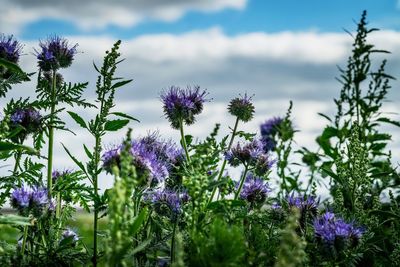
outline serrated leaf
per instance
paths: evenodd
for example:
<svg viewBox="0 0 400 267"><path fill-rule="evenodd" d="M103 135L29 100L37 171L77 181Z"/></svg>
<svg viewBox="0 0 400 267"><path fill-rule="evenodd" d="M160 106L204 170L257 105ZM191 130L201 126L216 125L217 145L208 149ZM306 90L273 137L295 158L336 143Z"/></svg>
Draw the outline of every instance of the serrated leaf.
<svg viewBox="0 0 400 267"><path fill-rule="evenodd" d="M118 119L116 120L111 120L106 122L104 126L104 130L109 131L116 131L122 128L128 124L130 120L122 120Z"/></svg>

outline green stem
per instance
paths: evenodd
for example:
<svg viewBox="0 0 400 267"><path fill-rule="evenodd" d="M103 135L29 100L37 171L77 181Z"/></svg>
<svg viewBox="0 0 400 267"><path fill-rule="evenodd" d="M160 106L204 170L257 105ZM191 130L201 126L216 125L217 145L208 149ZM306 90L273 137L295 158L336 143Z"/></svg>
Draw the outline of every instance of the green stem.
<svg viewBox="0 0 400 267"><path fill-rule="evenodd" d="M23 256L25 252L26 242L28 231L28 226L24 226L24 230L23 239L21 251L21 252Z"/></svg>
<svg viewBox="0 0 400 267"><path fill-rule="evenodd" d="M14 177L17 173L19 167L19 163L21 159L22 154L21 151L18 151L16 155L15 165L14 166L13 173Z"/></svg>
<svg viewBox="0 0 400 267"><path fill-rule="evenodd" d="M60 192L57 192L57 199L56 214L56 218L60 218L61 210L61 196Z"/></svg>
<svg viewBox="0 0 400 267"><path fill-rule="evenodd" d="M235 123L233 130L228 147L227 146L227 151L229 151L231 149L238 126L239 122L239 117L237 117ZM221 169L217 178L217 181L220 181L221 178L225 169L227 161L225 158L222 164ZM218 187L214 187L214 188L210 197L208 203L211 203L215 195L217 188Z"/></svg>
<svg viewBox="0 0 400 267"><path fill-rule="evenodd" d="M172 264L174 262L175 258L175 239L176 233L177 221L177 219L174 223L173 229L171 242L170 259L170 263Z"/></svg>
<svg viewBox="0 0 400 267"><path fill-rule="evenodd" d="M53 70L52 80L51 97L51 109L50 113L49 132L48 157L47 176L47 184L48 196L50 200L52 196L52 183L53 153L54 133L53 120L54 122L55 104L56 78L56 72L57 71Z"/></svg>
<svg viewBox="0 0 400 267"><path fill-rule="evenodd" d="M190 161L190 157L189 155L186 141L183 128L183 121L181 118L180 123L180 131L182 142L183 147L185 152L186 157L188 162L190 163L191 159Z"/></svg>
<svg viewBox="0 0 400 267"><path fill-rule="evenodd" d="M244 182L245 181L248 170L248 166L245 166L245 169L240 181L240 182L237 192L236 191L234 199L236 200L240 194L241 191L243 186Z"/></svg>

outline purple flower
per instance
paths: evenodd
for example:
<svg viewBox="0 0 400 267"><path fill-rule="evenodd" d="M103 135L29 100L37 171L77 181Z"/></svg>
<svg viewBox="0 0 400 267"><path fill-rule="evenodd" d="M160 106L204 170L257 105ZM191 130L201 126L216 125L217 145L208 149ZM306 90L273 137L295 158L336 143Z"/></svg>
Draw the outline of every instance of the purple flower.
<svg viewBox="0 0 400 267"><path fill-rule="evenodd" d="M36 51L38 62L39 67L44 71L54 71L60 68L66 68L71 65L75 55L77 52L76 48L77 44L70 46L67 40L61 37L55 35L50 37L44 41L39 44L40 48L39 51Z"/></svg>
<svg viewBox="0 0 400 267"><path fill-rule="evenodd" d="M287 200L289 207L296 207L302 211L303 210L311 211L316 212L317 210L318 205L318 201L312 196L294 196L294 194L291 194L291 195L287 197Z"/></svg>
<svg viewBox="0 0 400 267"><path fill-rule="evenodd" d="M170 122L172 127L176 129L180 129L180 122L190 125L195 122L195 116L201 113L203 109L203 105L206 100L205 97L207 94L205 90L200 90L200 86L195 86L193 89L189 87L182 89L178 87L172 86L166 91L162 92L161 99L163 103L163 107L164 113L167 118Z"/></svg>
<svg viewBox="0 0 400 267"><path fill-rule="evenodd" d="M7 60L13 63L18 63L22 50L22 46L13 36L13 35L6 36L2 34L0 36L0 58Z"/></svg>
<svg viewBox="0 0 400 267"><path fill-rule="evenodd" d="M249 173L246 178L245 182L244 182L242 190L240 193L240 198L245 200L253 204L255 203L260 204L264 202L265 202L268 193L271 191L267 182L260 178L256 177L251 173Z"/></svg>
<svg viewBox="0 0 400 267"><path fill-rule="evenodd" d="M315 219L313 223L316 238L321 241L321 242L330 246L335 246L336 250L342 248L346 246L355 246L358 242L364 232L361 228L357 227L352 223L348 223L341 218L336 217L334 213L330 212L326 212L321 216Z"/></svg>
<svg viewBox="0 0 400 267"><path fill-rule="evenodd" d="M188 194L180 194L176 192L169 189L156 189L156 190L148 192L145 197L145 200L151 204L155 210L159 215L169 217L174 222L182 211L182 204L188 201Z"/></svg>
<svg viewBox="0 0 400 267"><path fill-rule="evenodd" d="M62 240L66 239L67 238L71 238L73 243L76 243L79 239L79 237L77 233L71 229L69 228L67 228L67 229L63 231L62 236Z"/></svg>
<svg viewBox="0 0 400 267"><path fill-rule="evenodd" d="M59 179L64 177L72 173L72 171L67 169L62 171L56 170L55 169L52 173L52 177L53 183L57 182Z"/></svg>
<svg viewBox="0 0 400 267"><path fill-rule="evenodd" d="M24 186L20 188L16 188L12 193L11 198L11 206L19 210L22 210L29 207L32 191L30 188Z"/></svg>
<svg viewBox="0 0 400 267"><path fill-rule="evenodd" d="M279 130L279 127L285 119L278 117L274 117L270 119L261 124L260 127L261 136L264 143L264 149L267 151L272 151L276 146L276 142L274 138L276 134L277 134Z"/></svg>
<svg viewBox="0 0 400 267"><path fill-rule="evenodd" d="M42 117L38 111L33 108L29 107L26 108L16 109L11 115L10 117L11 127L17 127L18 125L24 127L24 132L23 130L24 135L30 134L38 131L41 127L41 123Z"/></svg>
<svg viewBox="0 0 400 267"><path fill-rule="evenodd" d="M244 122L246 122L250 121L253 117L255 109L254 106L251 101L251 97L248 97L246 93L243 97L238 97L231 100L229 105L228 108L229 113L236 117L240 120Z"/></svg>
<svg viewBox="0 0 400 267"><path fill-rule="evenodd" d="M120 145L117 146L105 152L102 156L103 167L105 170L107 172L111 174L112 172L112 167L114 166L118 166L119 168L120 162L120 155L122 146Z"/></svg>
<svg viewBox="0 0 400 267"><path fill-rule="evenodd" d="M226 152L225 157L229 164L235 167L242 163L243 164L248 165L256 162L258 158L262 155L264 155L263 146L262 142L258 139L254 139L253 141L245 143L237 143L237 145L232 147L230 151Z"/></svg>
<svg viewBox="0 0 400 267"><path fill-rule="evenodd" d="M38 207L42 207L49 203L48 194L47 189L43 187L34 187L31 196L31 201L34 206Z"/></svg>

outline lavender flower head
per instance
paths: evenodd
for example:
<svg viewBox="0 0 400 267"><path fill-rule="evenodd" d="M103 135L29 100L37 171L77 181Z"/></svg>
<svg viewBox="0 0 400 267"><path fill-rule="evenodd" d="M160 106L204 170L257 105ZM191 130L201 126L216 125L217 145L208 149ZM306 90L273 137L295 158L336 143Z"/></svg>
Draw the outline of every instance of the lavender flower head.
<svg viewBox="0 0 400 267"><path fill-rule="evenodd" d="M181 122L187 125L192 125L195 121L195 116L201 113L203 109L203 105L206 100L205 97L208 93L204 90L201 90L199 86L195 86L193 89L189 87L182 89L178 87L172 86L166 91L162 92L161 99L163 103L163 107L164 113L174 129L179 129Z"/></svg>
<svg viewBox="0 0 400 267"><path fill-rule="evenodd" d="M63 231L62 236L62 240L66 239L67 238L71 238L72 242L75 243L79 240L79 237L77 233L71 229L69 228L67 228L67 229Z"/></svg>
<svg viewBox="0 0 400 267"><path fill-rule="evenodd" d="M43 187L38 187L40 186L33 188L33 190L31 196L31 204L37 207L42 207L49 203L48 194L47 189Z"/></svg>
<svg viewBox="0 0 400 267"><path fill-rule="evenodd" d="M250 172L247 176L240 194L240 198L249 202L253 204L261 204L266 201L267 195L271 190L267 182L266 182L262 179L255 176L251 173Z"/></svg>
<svg viewBox="0 0 400 267"><path fill-rule="evenodd" d="M240 120L244 122L246 122L250 121L253 117L255 110L253 103L251 101L251 97L248 97L246 93L243 97L238 97L231 100L229 105L228 108L229 113L236 117Z"/></svg>
<svg viewBox="0 0 400 267"><path fill-rule="evenodd" d="M11 115L10 117L11 127L16 127L19 125L23 127L24 129L24 133L25 135L33 133L38 131L41 127L41 123L42 117L40 113L36 110L34 108L28 107L26 108L16 109Z"/></svg>
<svg viewBox="0 0 400 267"><path fill-rule="evenodd" d="M176 192L169 189L158 189L153 191L148 192L145 198L153 207L154 209L159 215L169 217L174 222L182 211L182 205L188 198L187 194L180 194Z"/></svg>
<svg viewBox="0 0 400 267"><path fill-rule="evenodd" d="M353 247L357 245L364 232L362 228L357 227L352 223L345 222L342 218L338 218L334 213L330 212L326 212L321 216L315 219L313 223L316 238L326 245L331 246L335 246L336 250L349 246Z"/></svg>
<svg viewBox="0 0 400 267"><path fill-rule="evenodd" d="M71 65L75 55L77 52L77 44L70 46L67 40L61 37L56 35L48 37L46 41L41 41L39 45L40 47L39 51L36 51L36 55L38 60L38 64L40 68L44 71L55 71L61 68L66 68Z"/></svg>
<svg viewBox="0 0 400 267"><path fill-rule="evenodd" d="M17 188L12 192L11 199L11 206L21 211L29 206L32 193L32 190L28 187L22 186L24 187Z"/></svg>
<svg viewBox="0 0 400 267"><path fill-rule="evenodd" d="M255 163L260 156L264 154L263 145L263 144L260 140L256 139L253 140L253 141L245 143L237 143L237 145L232 147L231 150L225 153L225 157L228 162L231 166L235 167L242 163L243 164L248 165L252 163Z"/></svg>
<svg viewBox="0 0 400 267"><path fill-rule="evenodd" d="M122 146L123 145L118 145L108 150L104 153L103 154L101 159L103 163L103 168L106 172L111 174L113 166L118 166L119 168L120 162L120 157Z"/></svg>
<svg viewBox="0 0 400 267"><path fill-rule="evenodd" d="M72 171L67 169L62 171L58 170L54 170L52 173L52 177L53 183L55 183L60 179L72 173Z"/></svg>
<svg viewBox="0 0 400 267"><path fill-rule="evenodd" d="M274 139L275 136L278 132L278 128L284 120L283 118L278 117L274 117L270 119L261 124L260 127L261 136L263 140L265 146L265 150L268 151L272 151L276 146L276 142Z"/></svg>
<svg viewBox="0 0 400 267"><path fill-rule="evenodd" d="M6 36L2 34L0 36L0 58L4 59L13 63L18 63L22 50L22 46L13 36L13 35Z"/></svg>
<svg viewBox="0 0 400 267"><path fill-rule="evenodd" d="M291 207L295 207L301 210L299 211L302 212L311 212L312 214L316 214L318 206L318 201L315 197L311 196L296 196L292 194L287 197L287 202L290 208Z"/></svg>

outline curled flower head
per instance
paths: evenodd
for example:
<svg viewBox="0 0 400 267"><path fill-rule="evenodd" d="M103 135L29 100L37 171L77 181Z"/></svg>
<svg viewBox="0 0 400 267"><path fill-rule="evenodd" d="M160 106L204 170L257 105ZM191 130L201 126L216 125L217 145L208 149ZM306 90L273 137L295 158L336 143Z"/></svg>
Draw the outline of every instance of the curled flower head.
<svg viewBox="0 0 400 267"><path fill-rule="evenodd" d="M52 177L53 183L55 183L60 179L72 173L72 171L68 169L62 171L58 170L54 170L52 173Z"/></svg>
<svg viewBox="0 0 400 267"><path fill-rule="evenodd" d="M32 191L30 188L23 186L24 187L17 188L12 192L11 199L11 205L12 207L17 209L17 210L21 211L29 207L32 193Z"/></svg>
<svg viewBox="0 0 400 267"><path fill-rule="evenodd" d="M240 120L244 122L246 122L250 121L253 117L255 109L253 104L251 101L251 97L248 97L246 93L243 97L238 97L231 100L229 105L228 108L229 113L236 117Z"/></svg>
<svg viewBox="0 0 400 267"><path fill-rule="evenodd" d="M306 224L306 223L310 218L314 218L317 214L319 201L314 197L312 196L295 196L294 194L290 194L292 195L287 196L287 203L290 209L291 208L298 208L300 212L300 218L299 220L300 226L303 230Z"/></svg>
<svg viewBox="0 0 400 267"><path fill-rule="evenodd" d="M145 198L153 207L154 209L159 215L169 217L174 222L182 212L182 205L189 200L188 195L184 193L180 194L176 192L169 189L156 189L156 190L148 192Z"/></svg>
<svg viewBox="0 0 400 267"><path fill-rule="evenodd" d="M24 129L21 133L21 134L26 135L37 132L41 129L42 116L41 115L38 111L33 108L29 107L25 108L17 109L10 115L11 128L14 128L18 126L22 126Z"/></svg>
<svg viewBox="0 0 400 267"><path fill-rule="evenodd" d="M112 148L103 153L102 157L103 167L107 173L112 173L112 170L113 166L120 166L120 155L122 146L120 145L117 146Z"/></svg>
<svg viewBox="0 0 400 267"><path fill-rule="evenodd" d="M62 234L62 240L69 238L71 239L72 243L76 243L79 239L79 237L77 233L73 230L69 228L68 228L64 230Z"/></svg>
<svg viewBox="0 0 400 267"><path fill-rule="evenodd" d="M33 205L37 207L42 207L49 203L48 194L47 189L43 187L35 187L32 192L31 196L31 200L32 204Z"/></svg>
<svg viewBox="0 0 400 267"><path fill-rule="evenodd" d="M243 164L247 166L251 166L255 167L257 175L263 175L268 172L273 165L274 161L270 159L270 156L264 151L264 147L263 142L255 138L251 142L241 143L237 143L237 145L232 147L231 150L225 153L225 157L229 164L234 167L238 166L239 164Z"/></svg>
<svg viewBox="0 0 400 267"><path fill-rule="evenodd" d="M313 223L314 227L315 235L318 240L324 244L336 249L337 251L349 246L352 247L357 245L364 232L363 228L356 227L353 223L349 223L338 217L333 213L328 211L321 216L317 218L315 218Z"/></svg>
<svg viewBox="0 0 400 267"><path fill-rule="evenodd" d="M271 151L275 149L276 145L275 136L277 135L280 126L284 120L283 118L278 117L274 117L270 119L261 124L260 127L261 136L264 142L264 146L266 151Z"/></svg>
<svg viewBox="0 0 400 267"><path fill-rule="evenodd" d="M39 51L36 51L38 62L39 67L44 71L54 71L60 68L66 68L71 65L75 55L77 52L76 47L77 49L77 44L70 46L67 40L61 37L54 35L56 36L51 36L46 40L39 44L40 48Z"/></svg>
<svg viewBox="0 0 400 267"><path fill-rule="evenodd" d="M173 86L161 94L161 99L163 103L163 107L164 113L167 118L170 122L172 127L176 129L179 129L181 122L191 126L195 121L195 116L201 113L203 109L203 105L206 100L205 98L207 94L206 90L201 90L199 86L192 88L189 87L185 89L182 89L178 87Z"/></svg>
<svg viewBox="0 0 400 267"><path fill-rule="evenodd" d="M6 36L2 34L0 36L0 58L4 59L13 63L18 63L20 56L22 52L22 46L13 36L13 35Z"/></svg>
<svg viewBox="0 0 400 267"><path fill-rule="evenodd" d="M242 190L240 194L240 198L245 200L253 204L260 204L264 203L267 197L267 194L271 191L269 186L267 182L260 178L256 177L251 173L249 173L246 177Z"/></svg>

